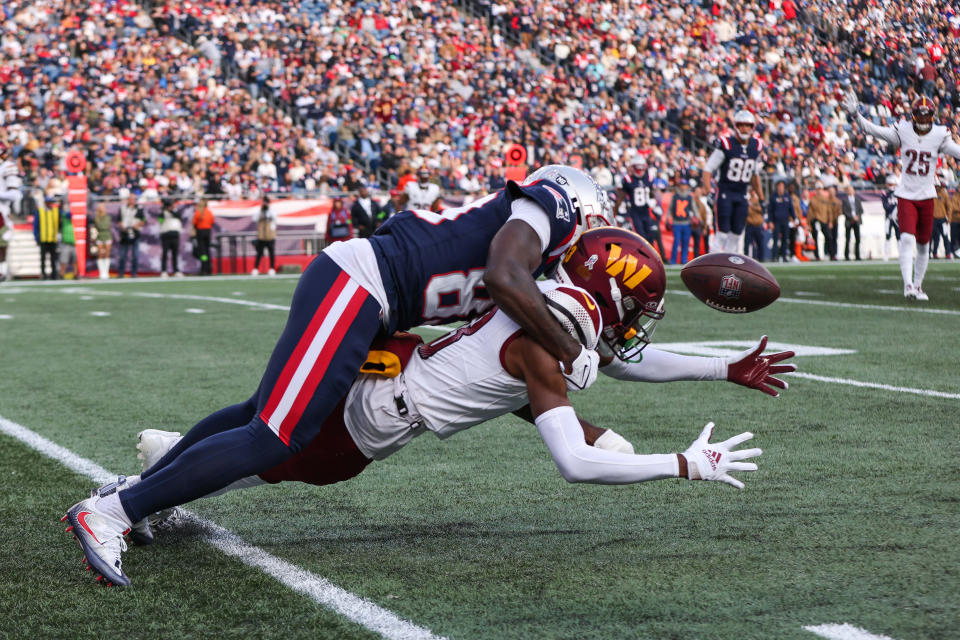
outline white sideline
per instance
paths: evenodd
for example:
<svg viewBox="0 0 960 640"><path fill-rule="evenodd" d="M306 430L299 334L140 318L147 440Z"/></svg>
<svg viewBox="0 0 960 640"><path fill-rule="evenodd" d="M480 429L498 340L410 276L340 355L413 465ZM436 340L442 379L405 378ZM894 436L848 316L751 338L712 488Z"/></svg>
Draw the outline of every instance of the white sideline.
<svg viewBox="0 0 960 640"><path fill-rule="evenodd" d="M874 634L860 628L847 624L822 624L814 626L803 626L805 630L829 640L894 640L888 636Z"/></svg>
<svg viewBox="0 0 960 640"><path fill-rule="evenodd" d="M960 393L952 393L925 389L902 387L878 383L865 382L851 379L822 376L798 371L785 374L783 374L821 382L850 385L851 386L914 394L919 395L952 399L960 399Z"/></svg>
<svg viewBox="0 0 960 640"><path fill-rule="evenodd" d="M262 549L244 542L235 534L211 521L202 518L190 512L184 514L205 529L204 539L209 544L225 554L236 558L248 566L261 570L291 589L300 593L354 622L391 640L447 640L433 634L430 630L416 625L375 604L333 584L324 578L278 558ZM98 485L117 479L117 475L57 444L29 429L0 415L0 430L42 454L62 464L70 470L90 478Z"/></svg>
<svg viewBox="0 0 960 640"><path fill-rule="evenodd" d="M833 301L802 298L789 298L781 297L776 300L777 303L792 303L841 308L900 312L906 311L946 315L953 315L960 316L960 310L941 309L912 305L904 306L882 305L837 302ZM683 290L673 289L666 292L670 294L694 297L691 292Z"/></svg>

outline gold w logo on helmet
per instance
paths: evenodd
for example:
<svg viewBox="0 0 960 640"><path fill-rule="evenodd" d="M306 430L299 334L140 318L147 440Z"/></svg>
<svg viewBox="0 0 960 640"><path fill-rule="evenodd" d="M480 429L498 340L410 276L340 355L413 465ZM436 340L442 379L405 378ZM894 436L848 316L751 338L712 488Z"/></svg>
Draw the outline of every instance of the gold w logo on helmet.
<svg viewBox="0 0 960 640"><path fill-rule="evenodd" d="M633 290L637 286L652 273L650 267L645 264L637 271L638 260L636 256L630 253L624 255L620 245L615 244L611 244L609 248L609 253L605 270L608 275L617 276L623 274L622 279L625 286Z"/></svg>

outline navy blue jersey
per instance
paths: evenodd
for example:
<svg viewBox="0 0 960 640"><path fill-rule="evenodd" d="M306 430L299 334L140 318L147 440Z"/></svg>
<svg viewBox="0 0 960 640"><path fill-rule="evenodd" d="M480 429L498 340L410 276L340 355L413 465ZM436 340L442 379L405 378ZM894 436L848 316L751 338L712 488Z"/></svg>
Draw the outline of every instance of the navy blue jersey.
<svg viewBox="0 0 960 640"><path fill-rule="evenodd" d="M760 172L761 167L759 158L763 145L758 137L751 137L744 146L735 135L719 137L714 144L715 148L723 153L724 158L719 170L718 187L721 193L732 193L745 194L753 176Z"/></svg>
<svg viewBox="0 0 960 640"><path fill-rule="evenodd" d="M892 218L896 219L897 207L898 206L897 202L898 198L894 194L894 190L889 190L882 193L882 204L886 218Z"/></svg>
<svg viewBox="0 0 960 640"><path fill-rule="evenodd" d="M623 178L621 189L626 194L627 208L628 214L647 214L651 205L655 204L654 190L655 188L652 180L646 175L639 177L635 175L630 175Z"/></svg>
<svg viewBox="0 0 960 640"><path fill-rule="evenodd" d="M376 254L393 313L390 331L402 330L422 324L439 324L480 315L494 305L482 281L492 239L511 215L511 202L520 197L531 198L544 208L550 221L550 238L540 264L532 275L536 277L554 268L562 255L577 239L578 224L571 202L564 191L542 180L522 187L511 181L505 189L464 206L436 213L424 211L405 211L395 215L382 225L370 239Z"/></svg>

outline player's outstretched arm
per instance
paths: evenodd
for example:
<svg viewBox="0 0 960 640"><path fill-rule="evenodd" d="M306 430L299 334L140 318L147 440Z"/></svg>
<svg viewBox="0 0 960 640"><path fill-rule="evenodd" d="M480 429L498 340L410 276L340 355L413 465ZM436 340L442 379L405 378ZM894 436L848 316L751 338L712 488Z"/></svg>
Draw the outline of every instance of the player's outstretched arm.
<svg viewBox="0 0 960 640"><path fill-rule="evenodd" d="M884 140L893 145L898 147L902 144L900 138L894 127L879 126L874 124L864 117L862 115L859 110L859 101L855 91L851 89L842 99L842 103L854 122L855 122L868 134Z"/></svg>
<svg viewBox="0 0 960 640"><path fill-rule="evenodd" d="M742 484L728 475L730 471L753 471L756 465L739 461L761 454L759 448L737 453L729 449L748 438L753 434L744 434L715 445L708 443L713 423L684 454L660 454L636 455L589 446L585 440L584 429L569 402L565 381L555 368L553 358L531 340L520 338L512 343L505 356L507 370L513 375L526 381L531 410L535 423L561 474L569 482L585 482L601 484L628 484L675 477L722 481L742 489Z"/></svg>
<svg viewBox="0 0 960 640"><path fill-rule="evenodd" d="M765 335L756 346L738 355L729 357L703 357L682 355L659 350L649 346L642 351L642 360L635 362L624 362L615 358L601 358L600 371L609 376L620 380L646 382L725 380L761 391L775 397L779 395L772 387L787 389L788 384L774 375L795 371L797 365L779 363L794 356L792 351L780 352L766 356L762 355L767 343Z"/></svg>
<svg viewBox="0 0 960 640"><path fill-rule="evenodd" d="M508 220L492 240L483 282L495 303L531 337L538 342L557 360L570 364L583 357L584 348L562 328L549 311L532 275L542 260L540 238L531 226L521 220Z"/></svg>

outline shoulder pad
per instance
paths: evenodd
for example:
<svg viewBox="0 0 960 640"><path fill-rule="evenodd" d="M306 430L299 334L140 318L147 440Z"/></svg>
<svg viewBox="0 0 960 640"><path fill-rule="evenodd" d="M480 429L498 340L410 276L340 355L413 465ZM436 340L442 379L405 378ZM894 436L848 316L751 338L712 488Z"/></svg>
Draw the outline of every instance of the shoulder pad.
<svg viewBox="0 0 960 640"><path fill-rule="evenodd" d="M715 139L713 147L722 151L730 149L730 145L729 141L724 135Z"/></svg>
<svg viewBox="0 0 960 640"><path fill-rule="evenodd" d="M565 191L558 186L552 185L545 181L538 181L529 185L521 185L513 181L508 181L506 188L510 196L511 202L520 197L529 197L541 205L551 219L555 218L563 222L572 222L576 224L574 209Z"/></svg>

